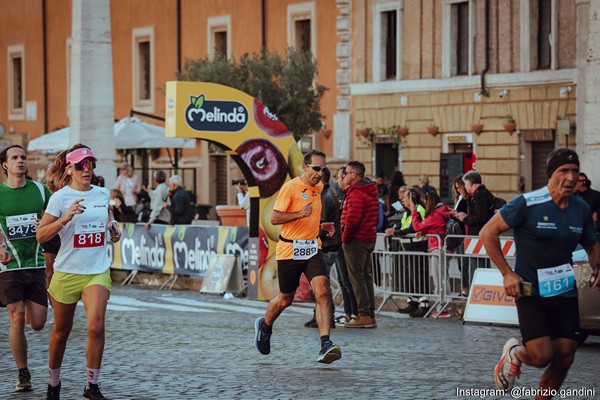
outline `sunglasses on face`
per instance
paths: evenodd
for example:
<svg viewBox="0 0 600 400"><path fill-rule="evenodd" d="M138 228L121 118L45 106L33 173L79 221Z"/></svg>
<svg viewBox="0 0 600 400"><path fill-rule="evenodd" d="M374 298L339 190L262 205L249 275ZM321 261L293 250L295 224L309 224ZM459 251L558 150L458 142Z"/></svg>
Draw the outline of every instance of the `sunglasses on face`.
<svg viewBox="0 0 600 400"><path fill-rule="evenodd" d="M327 167L323 167L316 165L308 164L304 164L310 167L316 172L324 172L328 169Z"/></svg>
<svg viewBox="0 0 600 400"><path fill-rule="evenodd" d="M73 166L74 170L79 171L83 170L86 168L90 169L88 170L93 170L97 164L92 160L87 159L75 164L73 164Z"/></svg>

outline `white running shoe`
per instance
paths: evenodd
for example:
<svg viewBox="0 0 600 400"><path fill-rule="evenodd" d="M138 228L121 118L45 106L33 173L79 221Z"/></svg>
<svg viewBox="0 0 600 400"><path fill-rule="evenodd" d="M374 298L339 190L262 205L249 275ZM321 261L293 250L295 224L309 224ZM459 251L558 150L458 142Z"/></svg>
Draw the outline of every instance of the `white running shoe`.
<svg viewBox="0 0 600 400"><path fill-rule="evenodd" d="M516 378L520 378L520 367L522 363L514 357L514 352L520 345L520 341L515 338L510 338L504 345L501 358L494 370L494 378L497 388L504 390L510 390L513 388Z"/></svg>

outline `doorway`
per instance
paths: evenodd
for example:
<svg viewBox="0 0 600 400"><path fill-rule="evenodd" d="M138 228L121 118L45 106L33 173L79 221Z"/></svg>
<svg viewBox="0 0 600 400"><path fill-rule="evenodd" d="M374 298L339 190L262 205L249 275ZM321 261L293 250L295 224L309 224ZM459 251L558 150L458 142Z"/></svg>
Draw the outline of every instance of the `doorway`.
<svg viewBox="0 0 600 400"><path fill-rule="evenodd" d="M376 142L375 145L375 163L373 173L375 178L379 173L383 173L384 177L384 182L389 182L395 170L399 170L399 162L400 146L394 142Z"/></svg>

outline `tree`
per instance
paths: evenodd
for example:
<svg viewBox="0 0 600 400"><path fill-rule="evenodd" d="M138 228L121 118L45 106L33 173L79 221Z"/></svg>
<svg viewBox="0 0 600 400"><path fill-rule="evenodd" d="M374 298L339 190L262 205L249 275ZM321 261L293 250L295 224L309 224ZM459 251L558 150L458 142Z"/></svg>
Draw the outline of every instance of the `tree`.
<svg viewBox="0 0 600 400"><path fill-rule="evenodd" d="M177 80L210 82L226 85L247 93L262 102L284 122L296 139L313 132L321 130L324 117L321 113L320 102L327 88L316 82L317 72L317 63L310 52L297 51L291 48L287 50L285 60L276 52L263 48L260 53L244 54L237 63L232 59L228 59L222 55L217 55L212 59L206 58L185 61L183 72L177 74Z"/></svg>

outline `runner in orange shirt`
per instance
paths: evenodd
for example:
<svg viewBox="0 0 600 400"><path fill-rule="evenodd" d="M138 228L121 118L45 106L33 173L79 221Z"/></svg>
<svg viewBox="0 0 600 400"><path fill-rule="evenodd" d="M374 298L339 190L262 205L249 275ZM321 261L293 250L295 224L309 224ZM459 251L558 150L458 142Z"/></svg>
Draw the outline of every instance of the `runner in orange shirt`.
<svg viewBox="0 0 600 400"><path fill-rule="evenodd" d="M321 342L321 348L316 362L329 364L341 358L341 351L339 346L333 344L330 338L331 321L330 286L325 263L321 249L321 242L318 237L320 228L328 231L330 235L334 233L333 222L321 222L321 203L320 194L324 185L320 182L326 166L326 157L324 153L314 150L305 156L302 175L289 181L282 186L275 203L270 223L282 226L282 232L276 250L280 293L270 301L264 317L258 318L255 323L255 346L260 353L266 355L270 353L270 340L273 324L283 310L292 304L295 292L299 285L301 274L304 273L311 285L317 302L316 313Z"/></svg>

